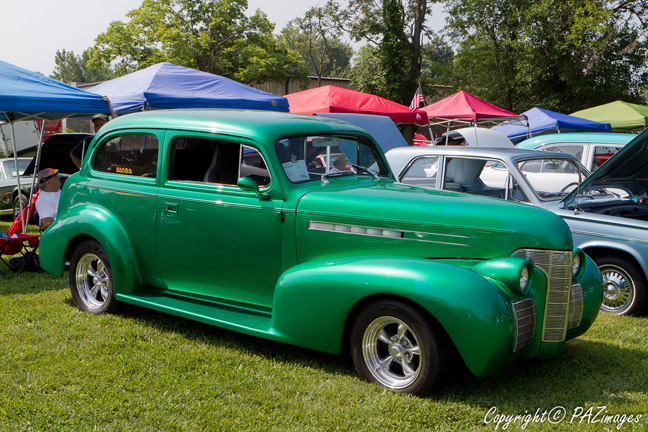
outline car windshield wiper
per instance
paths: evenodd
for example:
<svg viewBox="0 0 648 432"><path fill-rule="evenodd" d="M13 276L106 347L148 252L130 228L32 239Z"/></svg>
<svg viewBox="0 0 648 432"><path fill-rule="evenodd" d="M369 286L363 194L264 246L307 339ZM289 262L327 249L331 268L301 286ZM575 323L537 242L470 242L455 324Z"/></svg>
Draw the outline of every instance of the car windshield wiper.
<svg viewBox="0 0 648 432"><path fill-rule="evenodd" d="M363 171L373 176L375 180L379 180L379 177L375 171L369 169L369 168L357 165L358 164L351 164L349 165L360 171Z"/></svg>
<svg viewBox="0 0 648 432"><path fill-rule="evenodd" d="M339 171L335 172L331 172L323 174L322 173L321 180L324 185L329 182L329 177L336 176L355 175L356 173L349 171ZM377 173L368 168L354 164L350 164L348 165L359 171L365 172L373 176L375 180L379 180Z"/></svg>
<svg viewBox="0 0 648 432"><path fill-rule="evenodd" d="M329 182L328 178L331 177L336 177L350 175L354 175L355 173L351 171L337 171L335 172L331 172L323 174L322 173L321 179L321 183L325 184Z"/></svg>

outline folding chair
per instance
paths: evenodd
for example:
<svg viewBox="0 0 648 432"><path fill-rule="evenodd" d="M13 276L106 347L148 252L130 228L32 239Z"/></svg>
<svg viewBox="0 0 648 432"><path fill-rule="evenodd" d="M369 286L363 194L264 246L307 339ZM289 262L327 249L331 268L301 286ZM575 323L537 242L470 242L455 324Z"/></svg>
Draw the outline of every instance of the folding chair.
<svg viewBox="0 0 648 432"><path fill-rule="evenodd" d="M30 262L38 263L38 256L36 253L39 243L40 235L24 234L15 233L8 238L0 238L0 261L4 262L9 269L16 272L16 277L21 273ZM7 258L14 255L21 255L21 263L15 268L10 264L11 260ZM36 265L36 272L41 273L40 267ZM5 274L0 269L0 274L4 278L6 278Z"/></svg>

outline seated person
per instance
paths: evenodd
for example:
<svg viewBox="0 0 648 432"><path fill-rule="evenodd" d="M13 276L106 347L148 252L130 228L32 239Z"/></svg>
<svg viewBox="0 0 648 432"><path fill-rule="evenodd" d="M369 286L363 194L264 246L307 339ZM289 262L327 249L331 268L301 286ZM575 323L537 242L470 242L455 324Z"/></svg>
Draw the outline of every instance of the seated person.
<svg viewBox="0 0 648 432"><path fill-rule="evenodd" d="M56 217L61 191L61 182L58 176L58 169L47 168L40 171L37 176L38 186L41 190L35 204L40 220L40 226L44 229L51 225Z"/></svg>
<svg viewBox="0 0 648 432"><path fill-rule="evenodd" d="M333 174L334 173L339 173L343 171L347 171L347 161L344 155L335 155L333 158L332 162L332 166L329 172L329 173Z"/></svg>

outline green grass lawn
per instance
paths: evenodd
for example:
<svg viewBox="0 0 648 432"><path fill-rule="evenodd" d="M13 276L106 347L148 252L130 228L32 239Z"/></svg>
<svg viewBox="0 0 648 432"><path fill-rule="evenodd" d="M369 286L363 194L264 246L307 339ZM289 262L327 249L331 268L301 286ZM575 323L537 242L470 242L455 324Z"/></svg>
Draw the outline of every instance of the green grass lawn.
<svg viewBox="0 0 648 432"><path fill-rule="evenodd" d="M591 331L567 344L563 358L551 363L523 362L492 378L480 381L459 367L448 378L448 385L439 393L426 398L399 396L360 380L348 359L267 341L129 305L116 315L95 316L79 311L73 304L66 279L26 272L15 279L0 280L0 431L118 430L123 431L215 431L219 430L296 431L497 430L493 415L485 416L495 406L497 415L522 415L565 407L566 419L555 424L544 422L529 423L524 430L616 430L616 424L594 423L594 414L605 405L607 415L643 415L638 423L624 424L619 430L648 430L648 319L600 315ZM569 421L577 408L593 409L591 417ZM507 430L522 430L522 420L510 424ZM6 230L7 221L0 222L0 229Z"/></svg>

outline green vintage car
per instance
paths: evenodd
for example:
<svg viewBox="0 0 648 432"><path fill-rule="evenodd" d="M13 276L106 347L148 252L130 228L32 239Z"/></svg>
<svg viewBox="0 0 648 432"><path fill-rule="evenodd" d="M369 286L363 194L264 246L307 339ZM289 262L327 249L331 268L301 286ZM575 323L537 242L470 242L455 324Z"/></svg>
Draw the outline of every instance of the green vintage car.
<svg viewBox="0 0 648 432"><path fill-rule="evenodd" d="M57 221L43 233L40 245L42 269L61 277L68 260L71 292L78 307L93 314L111 312L123 301L257 336L330 353L349 351L360 376L398 392L423 395L440 387L451 353L457 352L475 376L488 377L521 359L556 359L567 341L585 332L596 318L602 302L601 276L593 262L573 246L569 227L556 215L534 207L447 191L433 191L396 183L379 147L367 132L342 121L272 112L209 110L147 112L120 117L104 126L93 141L80 172L71 176L64 185ZM332 156L343 154L347 161L335 169Z"/></svg>

